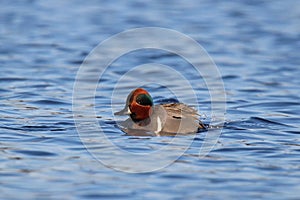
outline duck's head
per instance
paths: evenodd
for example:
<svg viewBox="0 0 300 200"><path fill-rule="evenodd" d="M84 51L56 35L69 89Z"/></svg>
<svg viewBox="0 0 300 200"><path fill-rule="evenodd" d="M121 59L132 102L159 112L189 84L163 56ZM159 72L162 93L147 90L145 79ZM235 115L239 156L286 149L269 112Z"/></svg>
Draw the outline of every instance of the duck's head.
<svg viewBox="0 0 300 200"><path fill-rule="evenodd" d="M131 119L134 121L140 121L148 118L151 116L153 109L153 102L152 98L148 92L145 89L141 88L137 88L130 93L127 98L126 105L124 109L120 111L115 113L117 115L130 115Z"/></svg>

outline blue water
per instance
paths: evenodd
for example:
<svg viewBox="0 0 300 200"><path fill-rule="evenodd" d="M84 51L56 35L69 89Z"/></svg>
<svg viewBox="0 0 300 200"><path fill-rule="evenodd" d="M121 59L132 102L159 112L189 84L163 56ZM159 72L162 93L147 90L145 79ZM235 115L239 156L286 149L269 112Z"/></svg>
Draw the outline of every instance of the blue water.
<svg viewBox="0 0 300 200"><path fill-rule="evenodd" d="M0 199L129 199L231 199L235 198L250 199L300 199L300 193L300 124L300 78L299 58L300 46L300 4L296 1L188 1L133 1L129 2L99 1L29 1L1 1L0 14ZM170 28L188 35L200 43L214 60L220 71L226 92L226 119L221 136L211 152L206 157L199 157L199 151L206 133L200 133L195 136L182 136L179 143L174 145L174 149L181 149L187 141L191 146L174 163L149 173L126 173L102 164L93 152L108 158L115 157L116 153L97 140L99 134L90 122L88 115L83 117L89 134L85 136L91 144L89 152L80 138L73 119L72 104L73 87L77 71L85 58L95 46L105 39L124 30L146 26L152 26ZM199 99L199 106L203 121L209 123L211 119L211 100L204 81L190 71L190 65L180 58L162 51L146 50L131 53L123 56L111 65L118 66L106 72L102 83L105 87L96 89L95 105L83 104L81 109L96 108L97 118L108 138L118 147L128 151L150 153L170 143L171 137L137 137L125 136L115 124L111 109L111 92L118 78L131 67L151 62L160 63L173 67L179 71L184 72L195 88ZM145 85L153 95L155 102L163 102L174 97L167 87L155 85ZM130 89L139 85L129 81L124 87L124 91L116 94L115 109L121 109L125 100L123 98ZM139 74L141 80L146 80L152 74L157 79L163 79L167 77L157 71ZM182 100L190 104L190 99L182 88ZM181 83L174 81L173 88L181 89ZM155 161L146 159L145 164L155 164ZM87 86L92 85L92 80L86 80Z"/></svg>

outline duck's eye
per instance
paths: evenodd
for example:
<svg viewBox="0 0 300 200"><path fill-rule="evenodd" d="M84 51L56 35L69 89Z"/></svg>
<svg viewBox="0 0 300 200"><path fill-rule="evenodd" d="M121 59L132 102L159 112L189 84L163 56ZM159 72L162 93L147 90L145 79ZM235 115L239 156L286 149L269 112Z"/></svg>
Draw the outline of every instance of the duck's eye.
<svg viewBox="0 0 300 200"><path fill-rule="evenodd" d="M153 105L153 102L151 96L147 94L139 94L136 98L136 102L141 105L146 106L148 105L151 106Z"/></svg>

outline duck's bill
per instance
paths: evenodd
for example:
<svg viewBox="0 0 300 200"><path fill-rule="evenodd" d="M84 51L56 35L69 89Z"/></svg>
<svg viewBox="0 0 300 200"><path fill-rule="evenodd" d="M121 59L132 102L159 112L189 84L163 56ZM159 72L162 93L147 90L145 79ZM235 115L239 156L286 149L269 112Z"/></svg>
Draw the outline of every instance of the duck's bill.
<svg viewBox="0 0 300 200"><path fill-rule="evenodd" d="M129 110L129 106L128 108L124 108L124 109L118 112L115 112L114 115L130 115L131 113L130 108Z"/></svg>

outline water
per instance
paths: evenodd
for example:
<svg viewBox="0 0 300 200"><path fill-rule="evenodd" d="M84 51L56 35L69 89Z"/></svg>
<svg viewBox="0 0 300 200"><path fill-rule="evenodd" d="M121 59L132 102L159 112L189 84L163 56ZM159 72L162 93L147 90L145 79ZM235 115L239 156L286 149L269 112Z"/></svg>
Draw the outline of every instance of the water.
<svg viewBox="0 0 300 200"><path fill-rule="evenodd" d="M97 1L82 2L74 0L45 2L37 1L1 1L0 12L0 64L1 68L0 81L0 199L124 199L129 197L139 199L179 199L183 198L194 199L230 199L234 198L253 199L299 199L300 157L299 123L300 117L299 88L300 12L300 5L295 1L236 1L231 3L223 1L175 1L170 2L158 1L107 2ZM172 147L179 150L188 142L192 143L185 153L171 165L150 173L126 173L114 170L101 164L85 147L79 137L73 120L72 103L73 86L76 74L82 61L97 44L112 35L128 29L145 26L156 26L174 29L188 35L196 40L205 48L215 61L220 71L224 82L227 99L226 123L216 146L205 158L199 158L199 151L206 133L200 133L195 136L180 137L180 142ZM197 78L184 60L165 52L149 50L124 55L112 65L121 67L112 68L105 75L104 88L98 87L94 105L82 105L83 110L96 107L97 118L104 128L106 134L114 144L128 151L150 153L168 144L172 137L134 137L126 136L115 126L110 106L111 90L119 77L131 67L150 62L156 62L175 67L178 71L184 71L197 91L203 120L209 123L211 106L210 97L203 80ZM85 115L86 127L89 132L88 138L93 152L97 152L108 159L117 153L109 150L96 139L100 135L89 122L90 118ZM172 93L165 87L158 85L146 85L157 103L172 98ZM116 96L115 110L122 107L123 97L135 83L128 83ZM159 79L166 77L155 70L149 73ZM182 90L183 101L188 103L192 100ZM181 89L180 83L174 82L173 88Z"/></svg>

